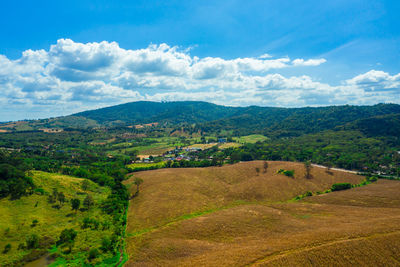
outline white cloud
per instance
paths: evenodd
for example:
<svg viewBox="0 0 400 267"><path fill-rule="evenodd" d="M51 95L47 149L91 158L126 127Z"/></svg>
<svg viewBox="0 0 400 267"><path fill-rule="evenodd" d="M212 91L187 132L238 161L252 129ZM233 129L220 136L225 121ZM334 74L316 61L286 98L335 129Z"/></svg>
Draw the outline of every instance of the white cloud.
<svg viewBox="0 0 400 267"><path fill-rule="evenodd" d="M392 75L382 71L373 70L342 82L342 85L334 86L316 81L307 75L286 77L276 72L281 69L308 66L317 66L326 62L326 59L298 59L292 60L288 57L272 58L268 53L257 58L247 57L228 60L216 57L199 58L190 56L188 49L184 50L164 44L150 46L144 49L132 50L122 49L116 42L78 43L68 39L61 39L48 50L25 51L19 59L11 60L0 54L0 102L4 108L0 108L0 117L7 118L9 110L17 110L33 108L39 113L42 108L44 117L70 113L91 108L139 100L201 100L228 105L255 105L288 106L343 104L368 104L387 101L399 102L400 74ZM54 107L52 114L48 114L50 105Z"/></svg>
<svg viewBox="0 0 400 267"><path fill-rule="evenodd" d="M293 60L292 64L295 66L317 66L322 64L326 62L326 59L322 58L320 59L311 59L307 60L301 59L297 59Z"/></svg>

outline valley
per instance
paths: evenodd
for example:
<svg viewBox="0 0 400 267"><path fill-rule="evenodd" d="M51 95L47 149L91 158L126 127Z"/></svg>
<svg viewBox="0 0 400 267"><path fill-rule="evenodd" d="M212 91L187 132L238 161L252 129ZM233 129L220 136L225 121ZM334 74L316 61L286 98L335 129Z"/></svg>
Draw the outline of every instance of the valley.
<svg viewBox="0 0 400 267"><path fill-rule="evenodd" d="M166 103L137 102L52 119L4 123L0 126L0 210L3 215L0 220L0 265L100 266L248 266L327 265L348 266L382 263L395 267L399 260L399 205L400 141L397 130L399 105L383 104L371 106L344 106L289 109L256 107L234 108L199 102L186 101Z"/></svg>

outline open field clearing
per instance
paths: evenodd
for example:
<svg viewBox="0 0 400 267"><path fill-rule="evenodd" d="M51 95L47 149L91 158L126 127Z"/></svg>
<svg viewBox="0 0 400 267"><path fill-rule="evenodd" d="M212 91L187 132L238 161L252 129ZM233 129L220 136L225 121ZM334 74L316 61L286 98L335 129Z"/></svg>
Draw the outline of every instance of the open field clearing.
<svg viewBox="0 0 400 267"><path fill-rule="evenodd" d="M295 265L314 266L328 265L333 266L377 265L398 266L400 258L400 193L400 182L380 180L376 183L362 187L309 197L297 202L291 200L295 196L308 191L316 192L328 189L333 183L342 182L358 183L364 178L353 174L333 171L331 175L316 167L312 169L313 179L305 179L303 164L283 162L269 162L268 173L263 173L262 162L258 161L225 166L199 169L177 169L173 172L169 169L135 173L144 180L138 197L132 200L128 216L128 252L131 256L127 266L265 266L291 266ZM276 173L280 168L295 170L295 178L290 178ZM256 166L261 169L259 174L255 171Z"/></svg>
<svg viewBox="0 0 400 267"><path fill-rule="evenodd" d="M149 163L143 163L139 162L137 163L133 163L126 166L133 169L138 168L143 168L156 167L160 168L164 167L166 163L165 162Z"/></svg>
<svg viewBox="0 0 400 267"><path fill-rule="evenodd" d="M252 134L254 135L250 135L238 137L234 137L233 139L234 139L240 143L255 143L259 141L264 141L268 139L266 136L257 134Z"/></svg>
<svg viewBox="0 0 400 267"><path fill-rule="evenodd" d="M112 229L101 231L81 228L82 221L84 217L88 217L96 219L101 223L112 219L103 213L97 208L100 202L106 198L110 191L108 188L101 187L90 181L86 192L81 187L81 183L83 179L57 174L53 174L37 171L32 172L34 181L38 188L42 188L46 192L45 195L34 194L29 196L25 196L20 199L11 201L5 198L0 200L0 248L4 248L5 244L11 244L12 248L7 254L0 253L0 266L14 265L12 263L34 254L35 250L18 249L19 244L24 243L27 237L32 234L36 234L40 239L40 243L47 243L52 244L57 241L62 230L66 228L73 228L78 232L73 250L84 250L92 246L99 246L103 236L112 234ZM82 204L87 192L93 197L95 204L90 210L73 212L70 205L69 200L73 198L79 198ZM54 208L52 206L59 203L52 204L48 203L47 199L48 195L52 193L53 188L65 194L66 202L61 205L60 209ZM81 259L76 259L76 264L81 265ZM37 219L36 225L32 222ZM111 255L105 254L105 258ZM61 252L62 248L57 252Z"/></svg>

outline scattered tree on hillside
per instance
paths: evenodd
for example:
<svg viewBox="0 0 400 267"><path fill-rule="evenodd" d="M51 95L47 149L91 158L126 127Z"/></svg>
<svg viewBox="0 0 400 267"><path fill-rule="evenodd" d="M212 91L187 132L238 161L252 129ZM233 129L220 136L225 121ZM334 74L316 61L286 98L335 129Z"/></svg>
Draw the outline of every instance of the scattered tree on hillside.
<svg viewBox="0 0 400 267"><path fill-rule="evenodd" d="M69 251L67 252L71 252L74 244L74 241L77 235L77 232L73 229L65 229L61 232L59 240L57 242L58 247L60 245L65 246L69 248Z"/></svg>
<svg viewBox="0 0 400 267"><path fill-rule="evenodd" d="M48 203L55 203L58 199L58 192L57 188L53 188L52 190L52 194L49 195L47 199Z"/></svg>
<svg viewBox="0 0 400 267"><path fill-rule="evenodd" d="M269 166L267 161L264 161L263 165L264 171L264 173L268 173L267 172Z"/></svg>
<svg viewBox="0 0 400 267"><path fill-rule="evenodd" d="M99 249L94 248L90 249L88 256L88 260L91 261L99 256L99 254L100 254L98 250Z"/></svg>
<svg viewBox="0 0 400 267"><path fill-rule="evenodd" d="M27 237L26 242L26 247L29 249L33 249L38 247L39 245L39 239L38 235L34 234L31 234L31 235Z"/></svg>
<svg viewBox="0 0 400 267"><path fill-rule="evenodd" d="M4 254L8 253L11 249L12 248L11 244L7 243L9 244L6 244L3 250L3 252Z"/></svg>
<svg viewBox="0 0 400 267"><path fill-rule="evenodd" d="M135 178L133 183L137 186L137 194L139 191L139 186L143 183L143 179L142 179L138 177Z"/></svg>
<svg viewBox="0 0 400 267"><path fill-rule="evenodd" d="M306 161L304 164L305 168L305 177L306 179L310 179L312 178L311 171L312 166L310 161Z"/></svg>
<svg viewBox="0 0 400 267"><path fill-rule="evenodd" d="M255 169L258 176L260 172L260 168L258 167L255 168Z"/></svg>
<svg viewBox="0 0 400 267"><path fill-rule="evenodd" d="M325 163L326 167L326 173L331 174L332 174L331 170L332 166L332 163L329 161Z"/></svg>
<svg viewBox="0 0 400 267"><path fill-rule="evenodd" d="M57 198L60 203L61 206L65 201L65 196L63 192L59 192L61 193L58 193Z"/></svg>
<svg viewBox="0 0 400 267"><path fill-rule="evenodd" d="M90 185L88 180L86 179L84 179L81 184L81 186L82 190L87 191L88 190L89 186Z"/></svg>
<svg viewBox="0 0 400 267"><path fill-rule="evenodd" d="M88 210L91 208L94 203L93 197L92 196L88 194L84 200L83 202L83 206Z"/></svg>
<svg viewBox="0 0 400 267"><path fill-rule="evenodd" d="M80 200L76 198L72 199L71 200L71 205L73 211L74 209L76 213L78 209L79 209L80 205Z"/></svg>

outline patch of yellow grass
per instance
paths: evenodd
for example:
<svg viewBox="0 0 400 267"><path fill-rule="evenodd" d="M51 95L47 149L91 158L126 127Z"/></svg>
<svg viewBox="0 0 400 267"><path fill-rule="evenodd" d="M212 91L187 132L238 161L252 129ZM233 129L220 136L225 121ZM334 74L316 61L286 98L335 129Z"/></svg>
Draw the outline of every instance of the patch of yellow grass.
<svg viewBox="0 0 400 267"><path fill-rule="evenodd" d="M332 175L317 167L312 168L313 179L304 178L304 167L302 163L270 162L267 173L263 173L263 162L257 161L224 166L198 169L166 169L135 173L144 180L139 195L131 201L128 219L128 252L131 256L127 266L284 266L309 265L322 266L333 265L348 266L377 264L382 263L395 266L400 259L400 207L400 183L396 181L381 181L367 186L310 197L298 202L287 201L306 191L322 191L329 188L333 183L342 182L359 183L364 177L339 171L332 171ZM280 168L295 170L295 178L290 178L276 173ZM258 174L256 168L261 169Z"/></svg>

